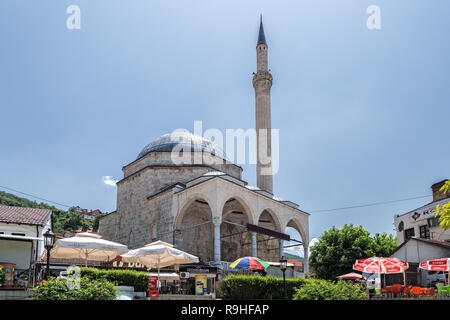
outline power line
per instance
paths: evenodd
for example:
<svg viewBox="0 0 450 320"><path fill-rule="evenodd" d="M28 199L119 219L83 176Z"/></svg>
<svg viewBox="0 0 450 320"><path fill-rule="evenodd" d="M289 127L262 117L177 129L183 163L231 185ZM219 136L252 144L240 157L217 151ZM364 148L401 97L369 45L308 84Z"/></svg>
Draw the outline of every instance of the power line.
<svg viewBox="0 0 450 320"><path fill-rule="evenodd" d="M334 208L328 209L309 211L307 212L316 213L329 212L343 210L359 208L374 206L386 204L399 202L412 200L424 198L432 196L433 195L424 195L426 196L422 196L400 199L394 200L374 203L357 205L351 206ZM37 199L55 204L61 206L69 208L73 206L71 206L53 201L33 195L20 191L8 187L2 186L0 184L0 188L1 188L18 193L32 197Z"/></svg>
<svg viewBox="0 0 450 320"><path fill-rule="evenodd" d="M359 208L366 207L375 206L385 204L393 203L418 199L424 198L432 196L433 195L425 195L427 196L422 196L407 198L394 200L374 203L357 205L352 206L335 208L329 209L311 211L307 211L313 213L328 212L342 210Z"/></svg>
<svg viewBox="0 0 450 320"><path fill-rule="evenodd" d="M0 185L0 189L1 188L18 193L25 195L41 200L55 204L61 206L70 208L71 206L63 204L46 199L39 197L23 192L10 188L3 186Z"/></svg>

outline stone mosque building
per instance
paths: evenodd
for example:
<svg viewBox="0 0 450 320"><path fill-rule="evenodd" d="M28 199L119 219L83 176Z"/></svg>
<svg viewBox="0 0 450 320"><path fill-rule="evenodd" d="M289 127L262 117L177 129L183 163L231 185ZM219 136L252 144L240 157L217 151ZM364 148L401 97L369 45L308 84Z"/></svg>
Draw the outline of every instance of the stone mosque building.
<svg viewBox="0 0 450 320"><path fill-rule="evenodd" d="M252 78L255 91L255 104L257 143L257 187L251 186L242 180L242 168L227 160L222 150L206 138L188 133L165 134L149 144L140 152L135 160L123 167L123 179L117 182L117 210L100 219L99 231L103 238L125 244L131 249L143 246L157 240L173 243L175 247L197 256L202 262L214 264L219 266L243 256L256 256L265 260L277 262L283 254L283 241L293 240L285 233L287 228L295 228L301 236L302 241L297 241L298 245L303 245L306 263L308 256L309 228L309 214L299 209L298 204L275 197L273 193L273 178L271 172L271 164L266 165L260 158L261 147L266 155L271 155L270 131L271 127L270 100L270 91L272 84L272 77L268 68L268 48L261 19L256 51L257 55L257 71ZM190 159L200 156L201 161L174 163L172 153L180 147L189 155ZM266 139L260 139L260 132L268 133ZM308 271L307 262L304 271ZM261 174L263 168L266 173Z"/></svg>

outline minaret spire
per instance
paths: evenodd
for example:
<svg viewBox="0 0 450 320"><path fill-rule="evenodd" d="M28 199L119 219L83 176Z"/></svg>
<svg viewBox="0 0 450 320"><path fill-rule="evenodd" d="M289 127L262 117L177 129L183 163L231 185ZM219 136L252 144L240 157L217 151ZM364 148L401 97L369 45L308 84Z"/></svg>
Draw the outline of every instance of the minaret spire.
<svg viewBox="0 0 450 320"><path fill-rule="evenodd" d="M265 37L263 25L262 18L262 13L260 16L260 25L258 39L258 45L261 44L265 44L267 45Z"/></svg>
<svg viewBox="0 0 450 320"><path fill-rule="evenodd" d="M271 120L270 91L272 84L272 76L269 71L268 66L268 47L266 42L262 20L262 14L260 17L260 25L258 37L258 42L256 47L257 55L257 73L254 74L253 81L253 86L255 90L255 113L256 123L257 145L257 187L268 192L273 193L273 187L271 149Z"/></svg>

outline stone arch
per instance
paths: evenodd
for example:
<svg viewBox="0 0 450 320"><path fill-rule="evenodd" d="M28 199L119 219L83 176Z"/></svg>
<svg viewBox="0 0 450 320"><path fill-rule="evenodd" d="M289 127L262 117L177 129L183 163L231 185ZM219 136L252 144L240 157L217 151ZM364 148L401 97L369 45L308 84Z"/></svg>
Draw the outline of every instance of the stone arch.
<svg viewBox="0 0 450 320"><path fill-rule="evenodd" d="M297 231L301 237L302 245L298 248L302 248L303 250L304 263L303 272L307 273L308 271L308 251L309 243L308 234L306 233L301 221L294 217L291 217L287 222L284 228L285 232L287 228L291 228ZM294 245L298 244L293 241L288 245Z"/></svg>
<svg viewBox="0 0 450 320"><path fill-rule="evenodd" d="M210 199L205 195L201 193L196 193L191 195L186 199L183 202L179 207L180 208L177 213L175 219L174 224L174 228L175 230L178 226L178 222L181 221L183 215L186 214L186 209L193 203L197 200L200 200L206 202L211 210L212 211L211 203L212 205L212 203Z"/></svg>
<svg viewBox="0 0 450 320"><path fill-rule="evenodd" d="M238 196L232 196L224 200L222 207L222 220L220 228L221 244L221 254L222 260L231 262L240 257L251 255L251 245L252 241L251 237L251 233L247 231L246 227L247 223L253 223L253 216L250 208L242 198Z"/></svg>
<svg viewBox="0 0 450 320"><path fill-rule="evenodd" d="M260 221L262 216L264 218L263 214L264 215L267 217L266 213L267 214L273 219L273 222L275 226L275 231L281 232L282 228L281 220L279 218L275 211L270 208L266 208L261 211L260 211L258 216L257 217L256 223L259 225L259 221Z"/></svg>
<svg viewBox="0 0 450 320"><path fill-rule="evenodd" d="M202 194L197 194L190 197L184 203L178 213L174 223L174 228L173 241L175 247L199 257L200 261L213 261L214 256L213 237L213 226L212 221L213 213L209 201Z"/></svg>
<svg viewBox="0 0 450 320"><path fill-rule="evenodd" d="M301 236L301 240L303 243L307 243L309 242L309 238L308 240L307 235L304 228L299 220L295 218L290 218L283 229L285 231L287 227L295 229L300 235Z"/></svg>
<svg viewBox="0 0 450 320"><path fill-rule="evenodd" d="M282 245L282 241L279 239L271 237L267 235L257 234L257 253L258 257L264 260L271 261L279 261L280 257L280 248ZM280 220L278 216L271 208L266 208L261 211L258 217L257 225L264 228L273 230L281 233L281 224Z"/></svg>

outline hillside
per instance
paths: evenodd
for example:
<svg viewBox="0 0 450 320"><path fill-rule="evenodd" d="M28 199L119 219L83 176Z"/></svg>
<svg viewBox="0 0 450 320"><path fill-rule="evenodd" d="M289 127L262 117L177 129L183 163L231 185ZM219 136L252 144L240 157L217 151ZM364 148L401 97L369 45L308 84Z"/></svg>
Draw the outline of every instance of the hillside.
<svg viewBox="0 0 450 320"><path fill-rule="evenodd" d="M26 207L33 208L48 209L52 211L53 230L55 234L62 235L66 232L72 233L76 230L81 227L94 228L98 227L98 219L105 214L98 215L94 221L88 221L84 220L82 215L75 210L75 206L70 208L66 211L55 207L45 203L38 203L34 201L5 192L0 191L0 204L2 205Z"/></svg>

